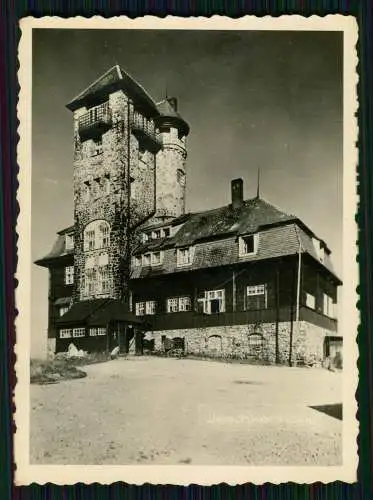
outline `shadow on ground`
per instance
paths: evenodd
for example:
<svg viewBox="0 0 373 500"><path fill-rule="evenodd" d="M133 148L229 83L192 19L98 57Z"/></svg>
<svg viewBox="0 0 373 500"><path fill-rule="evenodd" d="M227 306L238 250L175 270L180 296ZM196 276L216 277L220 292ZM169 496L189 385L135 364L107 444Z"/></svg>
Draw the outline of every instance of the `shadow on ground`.
<svg viewBox="0 0 373 500"><path fill-rule="evenodd" d="M330 405L311 406L309 407L317 411L324 413L329 416L333 417L337 419L342 420L343 416L343 411L342 404L328 404Z"/></svg>

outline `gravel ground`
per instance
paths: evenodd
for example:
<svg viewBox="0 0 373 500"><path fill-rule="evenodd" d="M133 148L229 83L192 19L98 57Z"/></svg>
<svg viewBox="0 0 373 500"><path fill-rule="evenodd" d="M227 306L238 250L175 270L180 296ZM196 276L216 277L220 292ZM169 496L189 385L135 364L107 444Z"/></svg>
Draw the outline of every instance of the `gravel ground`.
<svg viewBox="0 0 373 500"><path fill-rule="evenodd" d="M89 374L85 379L65 381L55 385L31 386L31 464L169 464L218 465L340 465L342 461L342 421L310 407L314 406L339 404L342 400L341 374L319 369L312 369L232 364L195 360L140 357L116 360L83 368Z"/></svg>

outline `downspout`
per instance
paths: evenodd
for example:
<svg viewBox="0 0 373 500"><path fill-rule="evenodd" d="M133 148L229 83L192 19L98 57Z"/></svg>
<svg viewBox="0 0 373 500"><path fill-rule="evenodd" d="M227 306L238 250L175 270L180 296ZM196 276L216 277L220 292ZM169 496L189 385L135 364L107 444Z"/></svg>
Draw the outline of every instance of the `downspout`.
<svg viewBox="0 0 373 500"><path fill-rule="evenodd" d="M300 310L300 299L301 277L301 269L302 261L301 257L302 253L302 246L300 237L296 226L294 226L298 242L299 242L298 259L297 285L296 308L296 319L295 317L297 335L299 336L300 328L299 314ZM292 355L293 339L291 334L289 350L289 365L292 366Z"/></svg>

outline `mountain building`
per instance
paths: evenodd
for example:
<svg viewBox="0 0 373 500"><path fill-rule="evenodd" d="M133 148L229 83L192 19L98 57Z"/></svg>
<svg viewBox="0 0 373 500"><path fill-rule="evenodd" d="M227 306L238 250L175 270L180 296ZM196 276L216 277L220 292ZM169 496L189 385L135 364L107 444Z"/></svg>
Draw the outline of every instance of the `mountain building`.
<svg viewBox="0 0 373 500"><path fill-rule="evenodd" d="M338 335L336 314L337 290L341 283L333 268L330 249L298 217L284 213L260 197L245 199L242 178L231 181L231 202L227 205L197 213L186 213L185 205L187 140L189 126L179 113L177 99L168 97L158 103L122 68L116 65L66 105L73 114L74 140L74 225L57 232L57 239L50 253L35 263L49 270L48 338L53 352L66 351L71 342L85 350L110 350L118 345L123 352L134 350L140 354L144 347L156 351L180 350L193 355L227 357L258 358L269 362L319 364L340 349L342 338Z"/></svg>

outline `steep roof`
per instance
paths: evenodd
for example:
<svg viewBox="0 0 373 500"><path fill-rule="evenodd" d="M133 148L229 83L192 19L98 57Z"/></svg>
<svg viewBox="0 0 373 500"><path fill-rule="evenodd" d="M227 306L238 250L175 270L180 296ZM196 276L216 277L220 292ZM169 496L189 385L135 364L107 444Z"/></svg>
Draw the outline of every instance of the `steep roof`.
<svg viewBox="0 0 373 500"><path fill-rule="evenodd" d="M186 121L184 120L171 103L169 99L166 98L156 104L159 115L156 119L156 122L158 126L162 124L176 124L177 127L181 129L184 135L189 135L190 128Z"/></svg>
<svg viewBox="0 0 373 500"><path fill-rule="evenodd" d="M286 214L267 202L259 198L254 198L243 201L241 207L234 209L231 204L211 210L195 213L187 214L173 221L173 225L183 224L174 237L162 240L150 240L141 247L139 251L154 247L158 241L160 245L172 246L179 247L191 245L198 241L218 238L229 235L239 235L257 232L261 227L279 224L296 220L295 216Z"/></svg>
<svg viewBox="0 0 373 500"><path fill-rule="evenodd" d="M155 102L142 86L127 72L118 65L115 65L102 75L70 101L66 106L72 111L82 106L87 102L96 97L107 94L112 91L120 88L128 92L131 96L140 101L148 107L151 108L155 115L158 115L158 111Z"/></svg>
<svg viewBox="0 0 373 500"><path fill-rule="evenodd" d="M57 238L50 252L46 255L40 259L36 260L35 263L36 264L43 267L48 267L50 263L54 262L54 259L64 257L69 258L67 257L73 258L74 249L66 249L66 243L65 234L69 232L73 228L70 227L60 231L57 234Z"/></svg>

